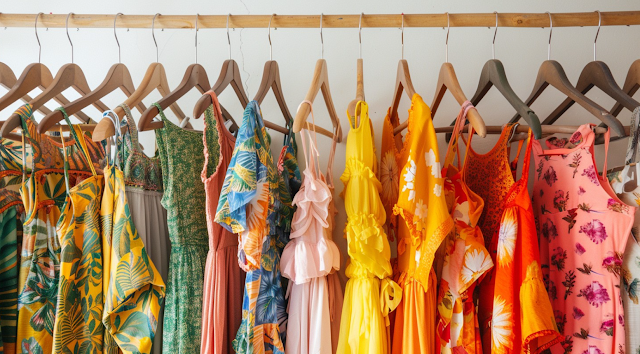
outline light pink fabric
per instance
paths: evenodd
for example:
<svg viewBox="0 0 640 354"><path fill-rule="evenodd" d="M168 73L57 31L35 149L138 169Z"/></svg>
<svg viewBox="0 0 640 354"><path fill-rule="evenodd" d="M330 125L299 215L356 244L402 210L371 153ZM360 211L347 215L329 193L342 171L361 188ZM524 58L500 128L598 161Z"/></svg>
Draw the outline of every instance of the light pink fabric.
<svg viewBox="0 0 640 354"><path fill-rule="evenodd" d="M536 171L534 190L534 209L537 217L540 241L542 270L558 328L565 340L551 348L552 353L564 353L571 348L573 353L604 354L625 353L624 316L620 291L623 252L633 223L635 209L621 202L611 189L606 178L598 173L594 158L594 134L590 124L582 125L569 139L550 138L546 142L549 149L544 150L538 140L533 142ZM605 138L605 149L608 149L608 133Z"/></svg>
<svg viewBox="0 0 640 354"><path fill-rule="evenodd" d="M237 259L238 237L213 221L215 216L220 193L235 144L235 138L225 127L217 97L214 93L210 91L213 104L219 149L218 163L215 171L211 176L207 176L207 167L212 157L214 162L216 158L209 155L214 147L208 145L207 134L212 132L205 115L205 127L203 137L204 145L205 162L201 177L205 187L206 197L206 213L209 236L209 250L206 263L203 296L203 312L202 321L201 354L224 354L233 353L231 344L241 323L242 317L242 304L245 273L237 265Z"/></svg>
<svg viewBox="0 0 640 354"><path fill-rule="evenodd" d="M340 251L331 239L336 211L332 197L333 187L331 172L336 143L334 139L329 158L329 167L327 171L327 178L320 172L317 162L317 150L315 144L315 131L309 142L309 151L307 151L305 134L312 134L304 129L301 134L306 163L303 183L293 202L297 207L292 220L290 239L281 256L281 271L283 276L291 280L288 290L289 299L286 354L328 354L335 353L338 341L339 323L343 297L342 290L336 271L340 269ZM312 105L307 100L302 103Z"/></svg>

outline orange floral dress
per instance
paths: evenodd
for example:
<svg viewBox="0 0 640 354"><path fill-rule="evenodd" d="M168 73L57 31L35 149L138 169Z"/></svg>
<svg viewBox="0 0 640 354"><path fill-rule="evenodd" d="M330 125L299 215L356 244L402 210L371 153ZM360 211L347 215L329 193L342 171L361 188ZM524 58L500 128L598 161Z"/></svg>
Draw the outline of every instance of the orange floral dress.
<svg viewBox="0 0 640 354"><path fill-rule="evenodd" d="M419 95L414 93L408 119L408 129L402 149L395 154L402 167L398 192L398 198L393 210L405 222L398 222L397 238L398 265L394 278L403 290L402 300L396 311L392 342L392 353L434 353L436 346L435 334L437 282L435 272L432 267L436 251L454 225L447 208L436 136L431 117L431 111Z"/></svg>

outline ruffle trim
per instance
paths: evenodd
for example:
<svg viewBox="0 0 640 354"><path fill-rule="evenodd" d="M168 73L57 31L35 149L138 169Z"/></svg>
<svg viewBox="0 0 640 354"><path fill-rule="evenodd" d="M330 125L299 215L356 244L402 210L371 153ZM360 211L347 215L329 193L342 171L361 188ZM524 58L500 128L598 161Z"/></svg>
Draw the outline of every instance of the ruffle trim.
<svg viewBox="0 0 640 354"><path fill-rule="evenodd" d="M392 270L390 262L390 249L388 243L387 237L378 219L375 215L360 215L350 216L344 232L348 242L348 252L352 262L356 262L362 267L380 279L384 279L392 274Z"/></svg>
<svg viewBox="0 0 640 354"><path fill-rule="evenodd" d="M345 187L340 195L344 199L346 199L345 192L350 181L355 177L359 177L364 179L372 184L377 189L378 193L382 190L382 186L376 175L370 166L364 165L366 164L355 157L349 157L346 162L345 170L341 176L340 179L343 183ZM351 197L357 198L359 196L355 195Z"/></svg>
<svg viewBox="0 0 640 354"><path fill-rule="evenodd" d="M296 239L287 244L282 254L280 264L282 276L292 280L296 284L301 284L309 282L313 279L325 276L340 269L340 252L336 244L332 241L323 238L317 243L311 243Z"/></svg>

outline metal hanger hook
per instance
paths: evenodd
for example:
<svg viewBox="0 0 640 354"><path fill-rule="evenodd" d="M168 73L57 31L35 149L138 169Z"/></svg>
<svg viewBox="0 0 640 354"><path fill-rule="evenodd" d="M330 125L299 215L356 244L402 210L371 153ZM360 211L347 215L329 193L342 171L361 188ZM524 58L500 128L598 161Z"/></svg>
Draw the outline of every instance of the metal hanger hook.
<svg viewBox="0 0 640 354"><path fill-rule="evenodd" d="M34 26L35 34L37 42L39 47L38 62L39 64L41 61L41 44L39 39L37 27L38 19L40 16L44 14L43 12L39 12L36 16Z"/></svg>
<svg viewBox="0 0 640 354"><path fill-rule="evenodd" d="M360 59L362 59L362 41L361 37L362 25L362 20L364 13L361 13L359 23L359 51Z"/></svg>
<svg viewBox="0 0 640 354"><path fill-rule="evenodd" d="M70 37L68 29L68 24L70 16L74 14L75 13L71 12L67 15L65 24L66 32L68 39L69 42L71 46L71 63L74 63L74 49L73 44Z"/></svg>
<svg viewBox="0 0 640 354"><path fill-rule="evenodd" d="M155 21L157 16L161 15L160 13L156 13L153 18L152 21L152 36L156 49L156 62L159 62L159 54L157 42L155 36Z"/></svg>
<svg viewBox="0 0 640 354"><path fill-rule="evenodd" d="M227 31L228 46L229 50L229 59L231 59L231 45L230 41L229 26L229 21L231 14L229 13L227 17L226 29Z"/></svg>
<svg viewBox="0 0 640 354"><path fill-rule="evenodd" d="M448 45L450 26L450 17L448 12L446 12L447 20L447 29L445 47L445 63L448 63Z"/></svg>
<svg viewBox="0 0 640 354"><path fill-rule="evenodd" d="M404 60L404 13L402 13L401 16L402 16L401 19L401 59Z"/></svg>
<svg viewBox="0 0 640 354"><path fill-rule="evenodd" d="M195 17L195 62L197 65L198 61L198 22L198 18L199 14L197 13Z"/></svg>
<svg viewBox="0 0 640 354"><path fill-rule="evenodd" d="M493 59L495 59L495 43L498 27L498 15L497 11L494 11L496 23L495 21L495 29L492 44L492 51Z"/></svg>
<svg viewBox="0 0 640 354"><path fill-rule="evenodd" d="M268 39L270 47L270 60L273 60L272 53L272 45L270 33L271 25L271 21L272 23L273 17L277 14L273 13L269 21L268 28Z"/></svg>
<svg viewBox="0 0 640 354"><path fill-rule="evenodd" d="M118 62L121 63L121 49L119 41L117 36L116 29L116 22L119 15L123 15L123 13L117 13L114 18L113 30L115 39L118 47Z"/></svg>
<svg viewBox="0 0 640 354"><path fill-rule="evenodd" d="M321 13L320 18L320 29L321 47L321 58L324 59L324 50L323 33L322 31L323 27L323 13Z"/></svg>
<svg viewBox="0 0 640 354"><path fill-rule="evenodd" d="M550 23L550 29L548 43L548 60L550 60L551 42L553 28L553 24L552 17L550 12L546 12L544 13L548 14Z"/></svg>
<svg viewBox="0 0 640 354"><path fill-rule="evenodd" d="M598 10L594 11L597 12L598 16L598 26L595 38L594 37L594 42L593 47L594 51L593 60L596 61L597 45L597 41L601 26L601 12Z"/></svg>

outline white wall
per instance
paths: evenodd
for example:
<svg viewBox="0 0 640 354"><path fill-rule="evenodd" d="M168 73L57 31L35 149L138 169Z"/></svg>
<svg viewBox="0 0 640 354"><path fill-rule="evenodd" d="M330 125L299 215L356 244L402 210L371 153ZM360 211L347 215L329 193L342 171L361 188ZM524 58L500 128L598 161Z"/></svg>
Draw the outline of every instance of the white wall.
<svg viewBox="0 0 640 354"><path fill-rule="evenodd" d="M638 10L638 0L599 1L595 0L567 1L542 0L434 1L346 1L340 0L306 1L283 0L187 1L150 0L139 1L113 0L104 2L72 0L58 1L4 1L0 10L6 13L74 13L177 14L318 14L399 13L532 12L574 12ZM362 34L366 94L379 148L382 121L392 98L397 62L401 56L400 29L365 29ZM318 29L272 29L273 55L280 65L284 91L289 108L294 111L306 93L321 48ZM546 59L548 29L499 28L496 41L496 56L503 62L514 90L523 98L529 95L541 62ZM347 105L355 93L355 68L358 55L358 29L324 29L324 56L328 63L333 99L342 118ZM405 33L405 57L409 63L415 88L427 103L431 103L439 68L444 59L444 30L440 28L406 28ZM449 58L468 97L473 96L482 65L490 58L493 29L479 28L451 28L449 44ZM101 83L109 67L117 61L117 49L111 29L72 29L70 33L75 47L75 62L83 68L91 88ZM238 29L231 32L232 57L239 63L249 97L253 97L260 82L264 62L270 58L266 29ZM598 59L607 62L621 86L630 64L640 57L640 26L630 27L602 27L598 43ZM555 28L552 42L552 57L563 65L570 79L575 81L584 65L593 59L592 44L596 28ZM166 68L170 84L175 85L180 81L187 65L194 62L194 30L156 30L160 59ZM0 28L0 60L8 65L19 75L25 66L37 60L37 47L32 28ZM148 65L155 60L155 50L149 29L118 29L122 51L122 60L130 69L134 82L140 81ZM209 72L210 80L215 81L222 62L228 55L225 29L203 29L198 35L199 61ZM55 73L60 66L70 61L70 51L64 29L39 30L43 61ZM501 125L514 114L513 108L493 89L479 105L478 110L488 125ZM564 99L559 92L550 87L532 107L542 120ZM447 125L458 113L457 103L447 94L435 120L436 126ZM561 118L558 124L579 124L598 121L576 105ZM346 256L346 246L341 227L346 221L340 193L342 186L337 184L336 199L340 211L334 237ZM241 119L242 109L230 89L220 96L221 103L237 118ZM265 120L283 121L275 100L270 94L262 105ZM613 144L609 161L610 166L622 163L626 144L625 140ZM344 168L345 144L340 144L337 151L334 172L336 182ZM194 91L178 102L188 115L200 95ZM330 123L320 99L316 103L316 121L329 129ZM614 101L595 89L587 95L608 109ZM492 136L485 139L474 139L474 145L480 151L487 151L497 138ZM124 93L115 93L102 100L111 108L125 100ZM141 134L147 153L154 149L154 132ZM410 103L404 98L399 111L404 118ZM0 119L6 119L17 105L0 112ZM630 113L624 110L620 116L622 123L628 125ZM144 100L147 106L159 98L157 93ZM100 113L91 107L85 111L95 118ZM446 147L442 136L440 154L444 154ZM343 118L342 128L348 133L348 125ZM281 142L275 132L273 142ZM76 98L76 93L69 93L67 97ZM194 125L201 128L199 119ZM320 163L325 164L326 154ZM598 156L602 160L601 147Z"/></svg>

